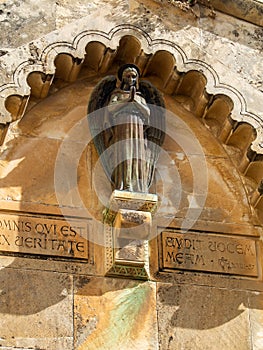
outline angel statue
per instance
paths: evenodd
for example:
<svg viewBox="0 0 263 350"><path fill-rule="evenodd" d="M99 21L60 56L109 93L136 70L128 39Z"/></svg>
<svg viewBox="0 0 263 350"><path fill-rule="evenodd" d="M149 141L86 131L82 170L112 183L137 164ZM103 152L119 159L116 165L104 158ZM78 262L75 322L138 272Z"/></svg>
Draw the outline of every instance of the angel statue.
<svg viewBox="0 0 263 350"><path fill-rule="evenodd" d="M112 185L113 189L135 192L148 192L152 182L156 163L165 134L165 118L164 101L159 91L148 81L139 81L140 73L139 68L133 64L125 64L118 69L118 76L120 83L119 88L117 85L117 78L114 76L107 76L100 81L94 89L91 95L88 106L88 120L91 134L105 172Z"/></svg>

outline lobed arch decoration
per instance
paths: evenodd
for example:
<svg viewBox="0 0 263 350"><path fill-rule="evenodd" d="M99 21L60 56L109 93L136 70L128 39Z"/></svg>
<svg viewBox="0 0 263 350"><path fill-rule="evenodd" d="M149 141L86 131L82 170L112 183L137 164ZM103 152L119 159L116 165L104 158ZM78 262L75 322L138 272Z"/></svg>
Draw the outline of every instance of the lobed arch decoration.
<svg viewBox="0 0 263 350"><path fill-rule="evenodd" d="M235 87L222 84L216 71L203 61L188 58L182 49L170 41L163 39L154 39L137 27L128 25L114 27L109 33L91 30L82 32L76 36L72 42L60 41L49 45L41 51L31 43L31 56L15 68L12 76L13 81L0 87L0 143L3 144L10 123L18 120L38 102L59 89L79 79L90 78L99 80L102 76L116 72L117 67L122 63L133 62L139 66L143 76L154 83L164 94L169 95L196 116L223 145L244 178L251 205L258 211L259 215L263 221L263 150L260 145L263 138L262 120L256 115L247 111L245 98Z"/></svg>

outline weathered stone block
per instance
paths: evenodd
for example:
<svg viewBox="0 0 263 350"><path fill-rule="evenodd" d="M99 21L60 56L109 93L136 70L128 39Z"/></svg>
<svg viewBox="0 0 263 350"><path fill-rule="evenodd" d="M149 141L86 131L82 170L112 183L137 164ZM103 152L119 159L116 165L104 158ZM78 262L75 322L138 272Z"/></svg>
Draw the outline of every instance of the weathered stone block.
<svg viewBox="0 0 263 350"><path fill-rule="evenodd" d="M152 218L151 213L139 211L131 210L120 209L115 219L114 226L114 235L119 238L134 239L147 239L150 233L151 224L152 222Z"/></svg>
<svg viewBox="0 0 263 350"><path fill-rule="evenodd" d="M158 202L158 197L156 194L131 192L127 191L114 190L111 196L109 205L109 209L105 216L105 220L109 221L113 220L121 208L122 209L146 212L153 213L156 211Z"/></svg>
<svg viewBox="0 0 263 350"><path fill-rule="evenodd" d="M145 259L149 258L148 257L145 253L145 245L148 243L142 240L128 240L124 239L126 240L122 240L124 246L121 248L117 249L117 250L115 254L115 263L117 263L127 265L135 265L133 266L139 265L144 266L145 262Z"/></svg>
<svg viewBox="0 0 263 350"><path fill-rule="evenodd" d="M56 273L13 269L10 267L0 270L0 281L1 287L0 302L1 306L0 323L1 334L0 347L22 348L55 349L72 350L73 346L73 322L72 305L73 301L72 292L72 280L70 276Z"/></svg>
<svg viewBox="0 0 263 350"><path fill-rule="evenodd" d="M76 349L81 350L114 349L118 350L129 349L146 349L153 350L158 348L158 341L155 302L156 302L155 289L155 284L150 282L139 282L120 279L102 278L77 278L76 281L74 309L75 311L75 345Z"/></svg>
<svg viewBox="0 0 263 350"><path fill-rule="evenodd" d="M238 349L247 350L251 349L251 340L249 324L248 298L247 292L192 285L180 285L158 284L157 302L160 349L187 350L219 350L217 349L231 350Z"/></svg>
<svg viewBox="0 0 263 350"><path fill-rule="evenodd" d="M251 293L253 292L249 293L249 309L250 307L249 313L250 321L251 333L253 348L253 350L259 350L263 349L263 293L257 292Z"/></svg>

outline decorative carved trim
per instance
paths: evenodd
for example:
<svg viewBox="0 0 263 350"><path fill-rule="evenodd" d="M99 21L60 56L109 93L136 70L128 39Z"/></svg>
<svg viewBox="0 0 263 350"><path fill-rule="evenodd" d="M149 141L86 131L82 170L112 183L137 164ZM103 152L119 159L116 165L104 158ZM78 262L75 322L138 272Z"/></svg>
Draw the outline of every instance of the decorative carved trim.
<svg viewBox="0 0 263 350"><path fill-rule="evenodd" d="M113 227L106 223L104 223L104 228L105 246L105 265L106 271L109 271L113 265L114 258L113 253L114 255L113 248L112 229L112 228Z"/></svg>
<svg viewBox="0 0 263 350"><path fill-rule="evenodd" d="M105 223L104 224L105 250L105 274L109 276L118 276L146 280L149 278L149 258L148 243L147 239L144 243L144 254L145 258L144 262L144 266L134 266L122 264L118 263L117 265L114 260L113 228L109 224Z"/></svg>
<svg viewBox="0 0 263 350"><path fill-rule="evenodd" d="M65 41L55 41L44 46L45 41L41 42L37 41L29 45L28 56L24 55L24 60L17 59L17 66L12 62L9 67L6 62L6 70L10 72L9 82L0 86L0 118L2 125L14 121L11 115L6 109L5 103L7 98L11 95L30 96L30 87L27 80L30 73L35 72L41 72L47 75L54 75L56 70L54 61L58 54L66 54L83 61L86 53L85 49L88 43L96 41L103 44L113 50L117 48L121 37L128 35L136 37L140 42L142 49L147 55L160 50L169 52L174 57L178 71L185 72L196 70L205 76L207 81L206 86L206 92L213 94L223 94L229 96L233 102L234 107L231 118L238 122L246 122L253 126L257 133L257 137L252 144L252 149L259 153L263 153L262 143L263 135L262 121L260 117L253 113L247 110L247 104L244 96L234 87L221 82L220 76L210 65L203 61L195 59L188 58L183 49L171 41L164 39L153 39L145 32L141 29L133 25L126 24L113 27L108 33L100 30L90 30L79 32L71 42ZM26 103L23 103L23 110L19 112L18 118L21 118L26 108Z"/></svg>
<svg viewBox="0 0 263 350"><path fill-rule="evenodd" d="M225 145L226 149L240 171L253 185L252 192L248 189L251 205L262 212L263 200L261 181L256 173L255 168L263 169L262 157L258 155L263 154L262 100L257 90L245 84L239 85L243 81L233 79L233 85L226 83L229 79L225 77L220 64L216 61L215 66L221 67L221 74L205 61L188 57L184 49L174 42L163 38L153 38L140 28L131 24L124 24L113 27L109 31L97 30L81 30L76 34L76 27L72 32L75 36L72 41L68 39L71 35L67 31L41 39L35 41L19 51L8 54L0 58L0 66L5 72L5 82L0 88L0 140L3 142L9 123L22 118L27 109L31 94L38 99L46 97L58 71L63 75L65 68L59 69L55 64L64 63L68 69L64 77L58 77L69 83L81 76L81 67L87 59L94 60L94 46L88 52L88 47L92 44L100 46L98 56L92 64L97 66L92 71L93 77L108 74L116 57L125 61L126 58L121 56L121 45L132 54L132 60L142 69L142 74L151 80L151 73L159 69L159 74L157 78L158 88L184 105L180 100L185 95L193 104L194 108L193 112L213 133L214 123L220 123L220 131L214 135ZM187 85L194 80L193 94L188 95ZM259 115L248 110L251 106ZM165 64L160 68L160 61L164 60ZM256 99L258 104L252 105ZM234 84L241 89L234 88ZM59 56L61 60L56 61Z"/></svg>

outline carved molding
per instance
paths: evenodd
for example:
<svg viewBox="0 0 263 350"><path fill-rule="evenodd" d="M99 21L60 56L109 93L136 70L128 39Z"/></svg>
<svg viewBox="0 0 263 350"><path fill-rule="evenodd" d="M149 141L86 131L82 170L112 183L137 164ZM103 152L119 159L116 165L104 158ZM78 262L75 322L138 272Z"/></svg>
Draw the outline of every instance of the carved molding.
<svg viewBox="0 0 263 350"><path fill-rule="evenodd" d="M124 261L122 262L116 263L115 258L116 253L114 249L113 236L113 227L105 222L104 226L105 248L105 274L109 276L120 276L124 277L131 278L146 280L149 278L149 253L148 242L146 239L143 244L144 258L144 264L139 264L138 266L129 264Z"/></svg>
<svg viewBox="0 0 263 350"><path fill-rule="evenodd" d="M263 132L261 110L262 98L257 90L232 76L229 78L217 61L214 68L205 61L187 56L186 49L174 42L163 38L154 38L138 27L130 24L116 25L108 31L96 30L81 30L81 25L79 33L70 35L67 31L55 35L51 33L50 37L30 43L27 48L17 49L17 57L15 52L5 55L0 61L0 66L5 70L5 82L0 88L0 125L1 139L3 143L9 124L13 121L21 119L29 108L32 100L36 103L64 86L73 82L77 79L100 77L110 73L115 73L118 65L128 61L136 63L141 69L143 76L152 81L165 95L169 95L183 106L191 111L225 146L226 150L244 177L248 194L252 206L262 212L263 205L262 186L263 163L261 154L263 154ZM258 114L249 111L252 105ZM64 83L56 86L57 79ZM72 32L76 33L75 26Z"/></svg>
<svg viewBox="0 0 263 350"><path fill-rule="evenodd" d="M100 30L89 30L83 31L76 35L72 41L55 41L45 46L43 42L30 43L28 51L28 56L22 61L17 60L17 67L13 63L5 67L9 75L9 82L0 86L0 113L1 123L5 124L21 118L26 110L27 105L32 89L32 84L30 88L28 77L34 72L42 73L42 77L38 79L43 86L38 88L40 97L44 97L48 94L48 89L51 85L56 71L55 61L57 56L63 53L71 56L72 60L71 75L75 65L80 67L85 58L87 45L92 42L97 42L103 44L107 49L104 56L109 55L109 50L116 51L118 49L121 38L127 35L132 36L138 40L140 44L140 50L144 55L143 59L159 51L164 51L171 54L174 58L175 66L170 71L170 76L175 67L178 72L182 73L186 73L190 71L196 71L205 77L206 81L205 89L208 94L222 94L228 96L233 102L233 107L231 118L238 122L245 122L251 125L256 131L257 137L252 144L252 149L258 153L263 153L262 142L263 136L262 119L257 115L247 110L247 104L245 96L235 87L228 84L223 83L221 77L210 65L203 61L193 58L189 58L181 47L171 41L164 39L153 39L145 32L141 29L132 25L125 24L113 27L109 32L104 32ZM12 95L19 99L19 108L15 112L17 116L11 115L10 108L7 110L8 103L7 98ZM105 62L108 58L108 64L113 57L104 57ZM47 93L42 93L44 88ZM75 74L78 75L78 68ZM107 66L107 61L103 64ZM103 70L107 70L106 66ZM11 105L14 105L13 100Z"/></svg>

